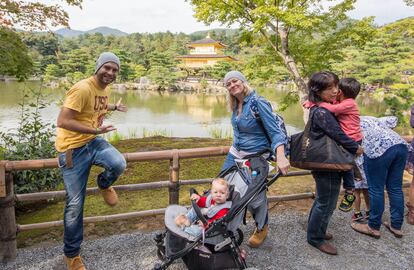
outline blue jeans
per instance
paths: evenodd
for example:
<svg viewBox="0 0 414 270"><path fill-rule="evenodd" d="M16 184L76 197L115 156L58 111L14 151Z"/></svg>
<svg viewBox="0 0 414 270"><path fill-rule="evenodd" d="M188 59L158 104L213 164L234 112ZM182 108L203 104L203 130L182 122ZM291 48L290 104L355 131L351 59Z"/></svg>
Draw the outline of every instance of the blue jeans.
<svg viewBox="0 0 414 270"><path fill-rule="evenodd" d="M80 252L80 246L83 239L83 210L87 184L88 179L92 165L97 165L106 169L98 175L97 180L99 188L104 189L109 188L116 179L122 174L126 167L126 162L122 154L106 141L103 138L97 137L83 146L73 150L72 158L73 164L73 168L67 168L66 159L66 152L60 153L58 157L59 165L61 172L63 176L66 193L66 203L64 213L64 254L68 257L72 257L77 256Z"/></svg>
<svg viewBox="0 0 414 270"><path fill-rule="evenodd" d="M268 203L266 193L266 191L264 191L260 193L259 192L258 196L249 203L248 208L249 211L252 215L255 221L256 226L258 230L262 230L265 225L268 224ZM235 164L235 157L231 154L229 152L224 163L222 167L222 171L229 168Z"/></svg>
<svg viewBox="0 0 414 270"><path fill-rule="evenodd" d="M355 180L354 171L352 168L351 170L342 172L341 174L343 181L343 188L346 190L353 190L355 189L355 185L354 178ZM362 144L362 140L356 142L360 145Z"/></svg>
<svg viewBox="0 0 414 270"><path fill-rule="evenodd" d="M202 232L202 227L197 224L198 223L193 224L194 222L198 220L197 214L196 213L192 207L191 209L189 209L186 215L186 216L189 220L191 224L189 227L185 227L184 230L187 233L196 237L200 235Z"/></svg>
<svg viewBox="0 0 414 270"><path fill-rule="evenodd" d="M404 211L404 197L402 189L402 181L403 173L408 152L408 148L404 144L399 144L391 147L381 156L375 159L371 159L364 155L364 168L367 179L370 202L371 207L368 225L375 230L379 230L382 222L382 216L384 209L384 185L386 188L389 199L390 207L391 226L395 229L401 229L403 223Z"/></svg>
<svg viewBox="0 0 414 270"><path fill-rule="evenodd" d="M221 171L225 171L224 170L229 168L234 165L235 165L235 158L232 154L228 153L225 160L223 165L221 169Z"/></svg>
<svg viewBox="0 0 414 270"><path fill-rule="evenodd" d="M352 170L347 171L341 172L342 179L343 183L343 188L346 190L353 190L355 189L354 178L354 171Z"/></svg>
<svg viewBox="0 0 414 270"><path fill-rule="evenodd" d="M308 219L307 238L308 243L313 246L318 247L323 244L327 228L331 217L336 207L341 184L341 176L339 172L333 172L311 171L316 183L316 198L310 211Z"/></svg>

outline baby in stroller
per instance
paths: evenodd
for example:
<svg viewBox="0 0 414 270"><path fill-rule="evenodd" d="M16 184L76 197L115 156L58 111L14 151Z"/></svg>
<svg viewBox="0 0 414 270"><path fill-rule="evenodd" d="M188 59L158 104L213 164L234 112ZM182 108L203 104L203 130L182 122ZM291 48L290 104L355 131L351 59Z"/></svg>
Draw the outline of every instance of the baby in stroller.
<svg viewBox="0 0 414 270"><path fill-rule="evenodd" d="M230 192L229 191L229 184L225 179L221 178L217 178L212 181L211 189L208 195L201 196L196 193L191 194L190 199L195 201L200 208L203 215L207 217L208 224L212 223L212 222L225 216L228 212L231 207L232 202L228 200ZM196 236L200 235L204 229L204 225L200 222L195 223L198 219L197 215L194 209L192 208L185 214L181 214L176 217L175 221L176 225L182 228L186 232L191 235Z"/></svg>
<svg viewBox="0 0 414 270"><path fill-rule="evenodd" d="M157 233L154 238L157 246L157 254L162 263L155 263L154 270L167 269L176 259L181 259L190 270L246 269L245 253L240 247L243 241L243 231L239 228L243 221L243 216L250 202L256 198L279 177L280 173L269 176L269 164L262 156L263 152L246 157L249 165L249 174L237 164L221 172L217 178L225 178L226 184L220 180L214 180L211 190L221 190L220 198L214 200L214 205L221 207L216 214L222 211L221 217L215 217L214 213L206 218L201 211L200 206L209 209L208 203L212 203L213 193L206 196L189 196L199 201L192 201L192 207L190 212L195 212L198 219L202 222L204 227L198 227L199 231L204 232L195 236L185 231L191 220L188 216L192 214L184 214L177 218L181 214L189 212L185 206L170 204L165 211L165 232ZM191 194L195 192L192 188Z"/></svg>

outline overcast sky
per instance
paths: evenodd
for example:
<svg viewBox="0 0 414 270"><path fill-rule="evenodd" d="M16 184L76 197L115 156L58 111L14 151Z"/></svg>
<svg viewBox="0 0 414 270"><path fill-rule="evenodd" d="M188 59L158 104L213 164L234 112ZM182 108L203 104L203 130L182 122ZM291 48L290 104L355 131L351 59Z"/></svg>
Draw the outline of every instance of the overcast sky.
<svg viewBox="0 0 414 270"><path fill-rule="evenodd" d="M190 33L196 31L219 27L222 27L217 23L207 26L197 21L193 16L193 12L189 3L183 0L137 0L133 1L123 0L84 0L82 9L64 6L65 10L69 13L71 28L78 30L89 30L101 26L106 26L118 29L127 33L140 32L164 32L168 30L175 33L178 32ZM382 25L403 18L414 16L414 8L406 6L402 0L357 0L354 10L348 14L353 18L360 18L368 16L375 16L377 25ZM48 3L56 3L56 1L42 0L39 2Z"/></svg>

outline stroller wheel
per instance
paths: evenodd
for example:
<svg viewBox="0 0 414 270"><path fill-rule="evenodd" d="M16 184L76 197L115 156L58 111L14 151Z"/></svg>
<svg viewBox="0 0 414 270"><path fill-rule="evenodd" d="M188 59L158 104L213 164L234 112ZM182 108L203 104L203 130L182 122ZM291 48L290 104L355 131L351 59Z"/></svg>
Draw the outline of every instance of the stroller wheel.
<svg viewBox="0 0 414 270"><path fill-rule="evenodd" d="M235 235L235 237L237 241L237 245L240 246L242 243L244 239L244 235L241 229L239 227L237 230L237 235Z"/></svg>

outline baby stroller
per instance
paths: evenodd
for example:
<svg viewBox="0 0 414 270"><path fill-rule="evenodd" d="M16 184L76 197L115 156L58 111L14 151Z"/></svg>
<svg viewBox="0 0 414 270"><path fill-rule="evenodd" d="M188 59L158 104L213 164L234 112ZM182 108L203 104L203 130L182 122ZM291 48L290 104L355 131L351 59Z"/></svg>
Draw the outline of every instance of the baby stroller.
<svg viewBox="0 0 414 270"><path fill-rule="evenodd" d="M181 258L184 262L188 269L206 270L231 269L246 269L247 265L239 247L243 241L243 234L239 227L242 223L245 212L249 203L259 194L276 181L280 174L279 172L274 175L268 176L269 170L269 164L262 155L270 150L264 151L244 158L244 164L249 164L250 170L237 164L221 172L218 176L226 179L230 185L230 193L229 198L233 203L227 215L211 223L205 228L204 234L197 237L188 234L176 225L174 221L176 216L187 211L185 207L177 205L171 205L166 209L165 216L165 220L166 232L157 234L154 239L157 246L157 254L162 264L157 263L153 269L165 269L176 260ZM199 219L204 225L208 224L206 218L201 214L201 210L193 200L192 205ZM257 172L257 176L252 178L252 171Z"/></svg>

